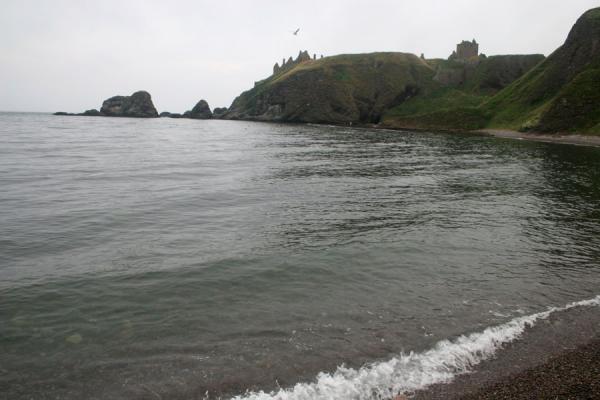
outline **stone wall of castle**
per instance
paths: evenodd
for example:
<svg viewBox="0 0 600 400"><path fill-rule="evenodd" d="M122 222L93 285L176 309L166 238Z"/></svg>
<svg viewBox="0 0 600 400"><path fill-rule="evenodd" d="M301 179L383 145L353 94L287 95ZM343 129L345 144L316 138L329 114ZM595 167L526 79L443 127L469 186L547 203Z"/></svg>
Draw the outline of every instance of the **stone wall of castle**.
<svg viewBox="0 0 600 400"><path fill-rule="evenodd" d="M310 55L309 55L308 51L300 51L295 61L291 56L287 61L283 58L281 66L277 62L273 68L273 75L277 74L285 70L287 70L296 65L300 63L306 62L312 60ZM316 55L317 54L313 55L313 59L316 60ZM323 57L321 54L321 58Z"/></svg>
<svg viewBox="0 0 600 400"><path fill-rule="evenodd" d="M475 57L479 56L479 45L474 38L472 42L467 41L463 41L459 44L457 46L456 54L456 58L460 60L468 60Z"/></svg>

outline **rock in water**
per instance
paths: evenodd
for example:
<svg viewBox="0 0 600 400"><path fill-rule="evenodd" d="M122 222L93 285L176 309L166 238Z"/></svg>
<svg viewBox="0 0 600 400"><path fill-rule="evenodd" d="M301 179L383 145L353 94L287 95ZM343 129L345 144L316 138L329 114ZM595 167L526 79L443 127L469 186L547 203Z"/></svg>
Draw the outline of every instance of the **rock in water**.
<svg viewBox="0 0 600 400"><path fill-rule="evenodd" d="M95 109L89 109L91 110L87 110L81 114L79 115L86 116L103 116L103 114L99 111Z"/></svg>
<svg viewBox="0 0 600 400"><path fill-rule="evenodd" d="M78 344L82 342L83 340L83 336L77 333L67 337L65 340L67 343L74 344Z"/></svg>
<svg viewBox="0 0 600 400"><path fill-rule="evenodd" d="M218 107L213 110L213 117L215 118L219 118L223 116L228 110L227 107L222 107L220 108Z"/></svg>
<svg viewBox="0 0 600 400"><path fill-rule="evenodd" d="M205 100L200 100L194 107L191 111L189 115L189 118L196 119L208 119L212 118L212 113L208 104Z"/></svg>
<svg viewBox="0 0 600 400"><path fill-rule="evenodd" d="M100 113L106 116L117 117L158 118L158 113L152 102L151 95L145 91L139 91L129 96L114 96L104 101Z"/></svg>

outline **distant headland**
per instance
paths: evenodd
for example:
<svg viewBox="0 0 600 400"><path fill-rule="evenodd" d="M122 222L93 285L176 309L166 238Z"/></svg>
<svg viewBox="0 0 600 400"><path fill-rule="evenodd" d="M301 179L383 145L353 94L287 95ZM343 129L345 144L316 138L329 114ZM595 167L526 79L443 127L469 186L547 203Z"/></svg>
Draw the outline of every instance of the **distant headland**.
<svg viewBox="0 0 600 400"><path fill-rule="evenodd" d="M350 125L359 124L401 129L473 130L488 129L503 129L523 132L600 134L600 21L600 7L585 12L572 28L565 43L547 58L540 54L488 56L481 54L476 40L462 41L447 59L427 59L423 53L420 57L413 54L394 52L362 54L348 54L326 57L301 50L296 59L290 57L274 64L271 76L255 83L253 88L239 95L228 108L218 108L212 111L203 99L191 110L181 114L157 113L148 92L137 92L130 96L117 96L106 100L100 110L89 110L79 115L99 116L156 117L207 119L211 118L265 121L319 123Z"/></svg>

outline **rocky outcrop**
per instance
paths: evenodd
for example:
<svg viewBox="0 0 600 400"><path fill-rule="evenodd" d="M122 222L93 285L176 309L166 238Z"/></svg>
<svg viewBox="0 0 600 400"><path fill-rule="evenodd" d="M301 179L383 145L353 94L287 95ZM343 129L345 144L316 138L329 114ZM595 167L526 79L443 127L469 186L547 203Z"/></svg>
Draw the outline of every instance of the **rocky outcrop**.
<svg viewBox="0 0 600 400"><path fill-rule="evenodd" d="M94 109L86 110L85 112L76 114L61 112L54 113L54 115L71 116L125 117L144 118L154 118L159 116L152 102L150 94L145 91L139 91L130 96L115 96L108 99L103 102L101 110Z"/></svg>
<svg viewBox="0 0 600 400"><path fill-rule="evenodd" d="M158 117L158 113L152 102L151 95L145 91L139 91L129 96L115 96L108 99L103 102L100 112L105 116L118 117L153 118Z"/></svg>
<svg viewBox="0 0 600 400"><path fill-rule="evenodd" d="M341 123L378 123L385 110L414 95L430 83L435 72L425 61L412 54L400 53L375 53L371 54L342 55L298 64L291 60L286 63L286 69L291 62L291 69L284 76L278 75L258 83L256 87L244 93L235 99L229 110L224 117L228 119L245 119L275 121ZM298 59L311 60L307 52L300 52Z"/></svg>
<svg viewBox="0 0 600 400"><path fill-rule="evenodd" d="M205 100L200 100L194 107L191 111L184 113L184 117L187 117L193 119L208 119L212 118L212 112L208 104Z"/></svg>
<svg viewBox="0 0 600 400"><path fill-rule="evenodd" d="M159 114L159 117L164 118L182 118L182 115L178 113L172 113L164 111Z"/></svg>
<svg viewBox="0 0 600 400"><path fill-rule="evenodd" d="M224 116L227 113L228 109L227 107L218 107L213 110L213 118L220 118Z"/></svg>
<svg viewBox="0 0 600 400"><path fill-rule="evenodd" d="M84 116L104 116L104 114L96 109L85 110L81 115Z"/></svg>
<svg viewBox="0 0 600 400"><path fill-rule="evenodd" d="M89 109L91 110L87 110L82 113L74 113L60 112L56 112L52 115L59 116L95 116L93 117L101 116L105 116L105 115L96 109Z"/></svg>

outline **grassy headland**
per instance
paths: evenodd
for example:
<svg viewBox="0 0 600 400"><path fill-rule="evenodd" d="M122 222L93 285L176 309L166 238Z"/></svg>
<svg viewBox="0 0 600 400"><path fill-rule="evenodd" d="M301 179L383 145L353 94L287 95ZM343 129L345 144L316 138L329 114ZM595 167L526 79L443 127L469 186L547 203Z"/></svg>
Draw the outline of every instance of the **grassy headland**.
<svg viewBox="0 0 600 400"><path fill-rule="evenodd" d="M225 118L273 121L348 124L378 124L386 127L454 130L503 129L548 133L600 134L600 7L585 13L576 23L564 44L546 59L541 55L481 56L466 60L423 59L408 53L378 53L334 56L316 60L303 60L275 73L235 99Z"/></svg>

